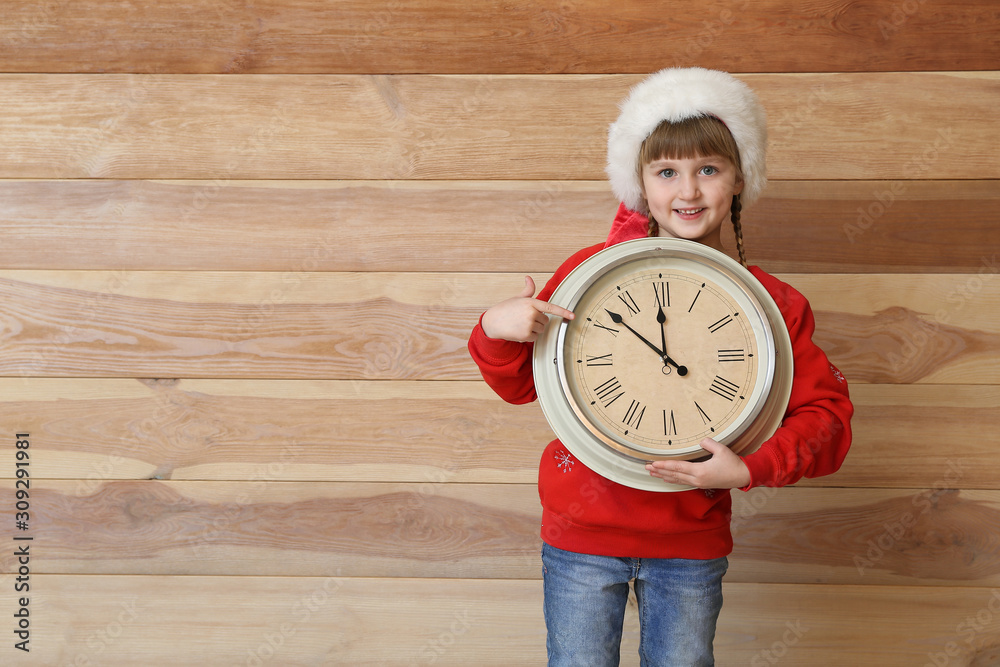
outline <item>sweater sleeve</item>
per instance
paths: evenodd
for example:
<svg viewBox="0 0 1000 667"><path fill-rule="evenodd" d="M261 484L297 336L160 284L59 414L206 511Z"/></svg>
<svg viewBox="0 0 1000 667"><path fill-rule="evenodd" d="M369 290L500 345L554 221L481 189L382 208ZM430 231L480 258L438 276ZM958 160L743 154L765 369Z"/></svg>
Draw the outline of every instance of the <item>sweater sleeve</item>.
<svg viewBox="0 0 1000 667"><path fill-rule="evenodd" d="M815 323L811 308L806 298L789 286L762 272L754 272L773 296L783 315L791 338L794 363L793 381L789 403L782 423L771 438L764 442L758 450L743 457L751 475L751 482L744 490L757 486L782 486L794 483L804 477L814 478L834 473L840 468L850 446L852 437L850 424L853 408L844 377L812 339Z"/></svg>
<svg viewBox="0 0 1000 667"><path fill-rule="evenodd" d="M482 315L472 332L468 344L469 351L487 384L505 401L515 404L529 403L537 398L533 377L533 344L494 339L487 336L482 327ZM604 247L602 243L580 250L564 262L536 296L540 300L547 301L561 282L575 267Z"/></svg>
<svg viewBox="0 0 1000 667"><path fill-rule="evenodd" d="M532 367L533 344L496 339L487 336L482 327L482 315L473 330L468 343L468 348L485 381L501 398L510 403L517 404L529 403L537 398L534 385Z"/></svg>

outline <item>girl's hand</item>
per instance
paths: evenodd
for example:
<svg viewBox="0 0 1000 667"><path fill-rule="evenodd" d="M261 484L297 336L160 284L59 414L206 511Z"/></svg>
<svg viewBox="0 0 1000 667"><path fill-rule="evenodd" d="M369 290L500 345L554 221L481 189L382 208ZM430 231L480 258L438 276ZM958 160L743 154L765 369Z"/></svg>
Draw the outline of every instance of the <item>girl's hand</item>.
<svg viewBox="0 0 1000 667"><path fill-rule="evenodd" d="M666 482L706 489L721 488L743 488L751 482L750 473L742 459L727 447L709 438L705 438L699 445L713 456L702 462L693 462L672 460L652 462L645 467L652 476L661 478Z"/></svg>
<svg viewBox="0 0 1000 667"><path fill-rule="evenodd" d="M534 298L535 286L531 277L526 275L524 288L519 295L501 302L487 310L482 317L483 330L488 337L518 342L534 342L543 330L548 320L546 313L572 320L574 316L571 311Z"/></svg>

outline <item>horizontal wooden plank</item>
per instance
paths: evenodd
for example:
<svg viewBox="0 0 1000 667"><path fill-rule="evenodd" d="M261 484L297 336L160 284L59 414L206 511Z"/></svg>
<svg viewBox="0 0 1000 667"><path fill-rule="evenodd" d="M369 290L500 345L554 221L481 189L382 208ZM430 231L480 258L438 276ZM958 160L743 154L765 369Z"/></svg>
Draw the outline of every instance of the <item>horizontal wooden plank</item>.
<svg viewBox="0 0 1000 667"><path fill-rule="evenodd" d="M789 280L809 299L816 316L815 340L850 380L869 383L964 383L974 376L981 378L972 383L996 384L1000 378L1000 368L994 355L1000 323L1000 269L996 254L984 258L979 272L965 275L909 276L875 275L822 275L794 276Z"/></svg>
<svg viewBox="0 0 1000 667"><path fill-rule="evenodd" d="M20 378L0 379L0 434L32 433L32 474L35 479L78 480L78 495L93 493L103 481L144 479L285 481L404 482L435 485L449 482L536 483L539 454L553 436L537 404L515 407L501 402L481 380L464 382L165 380L159 381ZM850 389L856 410L852 423L854 442L842 469L833 476L800 482L804 486L996 489L1000 471L995 453L1000 443L994 424L1000 404L1000 388L974 385L853 385ZM389 415L377 428L372 428L371 415ZM0 477L13 478L14 470L0 466ZM961 479L946 484L958 468ZM13 440L3 440L2 447L13 448Z"/></svg>
<svg viewBox="0 0 1000 667"><path fill-rule="evenodd" d="M554 271L560 262L582 246L605 239L617 206L605 181L210 181L0 180L0 234L6 239L0 267L10 269L349 271ZM774 272L973 272L982 268L989 248L1000 248L1000 227L992 222L1000 203L1000 181L771 181L760 203L743 214L743 230L749 260ZM372 209L373 202L400 214L379 217ZM727 229L723 241L732 249L731 232Z"/></svg>
<svg viewBox="0 0 1000 667"><path fill-rule="evenodd" d="M9 642L1 650L5 665L113 663L122 667L255 664L309 665L331 663L357 665L497 665L545 665L545 637L540 584L536 581L499 581L260 577L38 576L32 580L30 653L18 652ZM919 665L937 658L945 663L988 665L999 637L996 591L986 588L956 588L724 584L725 601L716 637L716 657L720 664L769 664L780 656L783 664L828 667L832 655L843 664L874 667ZM637 645L638 629L634 602L627 607L622 665L638 665ZM19 609L12 587L4 585L0 600L6 610Z"/></svg>
<svg viewBox="0 0 1000 667"><path fill-rule="evenodd" d="M144 574L393 577L511 579L540 577L540 508L535 484L469 484L428 482L422 484L289 482L260 479L238 482L120 481L35 481L31 486L28 532L15 530L13 516L8 516L6 535L33 535L39 545L31 570L40 574ZM747 493L734 492L733 523L735 546L727 582L887 585L1000 586L1000 556L991 545L1000 526L1000 491L942 489L757 489ZM13 549L0 557L1 572L16 574L19 564ZM955 466L949 486L960 484L965 469ZM0 486L12 498L15 481L0 481Z"/></svg>
<svg viewBox="0 0 1000 667"><path fill-rule="evenodd" d="M532 578L538 575L540 508L534 485L477 485L438 483L411 484L280 482L260 478L244 482L113 481L92 485L73 481L35 482L31 489L31 531L44 547L33 560L32 573L131 574L418 577L441 578ZM17 572L17 559L4 554L0 558L4 573ZM13 498L14 481L3 481L0 485ZM7 536L29 534L13 530L13 516ZM81 540L81 527L90 536Z"/></svg>
<svg viewBox="0 0 1000 667"><path fill-rule="evenodd" d="M481 376L466 351L467 336L485 308L522 291L524 278L516 274L259 272L57 271L0 271L0 304L6 353L0 361L0 377L89 377L475 380ZM990 384L1000 382L1000 319L1000 285L995 255L985 260L979 274L783 275L809 298L817 315L818 331L815 338L853 383L905 383Z"/></svg>
<svg viewBox="0 0 1000 667"><path fill-rule="evenodd" d="M898 272L974 273L992 264L996 249L1000 247L1000 229L987 221L994 219L996 207L1000 204L1000 181L865 181L817 182L771 181L759 203L743 214L743 230L748 261L772 272L804 273L817 272L891 273ZM734 247L726 232L724 242Z"/></svg>
<svg viewBox="0 0 1000 667"><path fill-rule="evenodd" d="M994 27L999 19L996 6L987 0L961 2L943 0L931 6L872 2L792 3L775 0L751 3L728 0L710 7L678 6L665 15L652 0L613 5L594 2L563 3L553 0L480 3L473 13L452 0L427 1L408 6L393 0L337 2L334 7L320 0L259 0L252 3L188 0L166 3L137 0L124 7L109 1L35 3L18 0L5 3L5 20L0 36L0 58L4 71L63 72L333 73L398 72L437 73L544 73L643 72L667 66L699 65L738 71L829 71L985 69L995 66L1000 51ZM635 48L642 43L670 44L664 49Z"/></svg>
<svg viewBox="0 0 1000 667"><path fill-rule="evenodd" d="M167 380L161 381L37 379L1 379L0 386L0 432L34 433L32 473L35 478L80 479L80 489L89 493L103 480L144 478L284 481L295 480L396 481L436 484L448 482L532 482L535 478L539 452L552 435L537 404L513 407L499 400L483 382L392 382ZM0 468L0 475L12 476L14 472ZM385 420L373 427L375 415Z"/></svg>
<svg viewBox="0 0 1000 667"><path fill-rule="evenodd" d="M995 386L951 385L868 385L859 383L851 386L850 392L856 411L852 419L853 441L852 447L840 471L832 477L801 481L802 486L827 485L903 488L910 487L983 489L997 489L996 451L1000 443L1000 435L991 424L1000 408L1000 389Z"/></svg>
<svg viewBox="0 0 1000 667"><path fill-rule="evenodd" d="M996 586L1000 580L1000 559L993 545L1000 518L1000 492L963 489L968 463L956 457L931 488L898 490L834 488L758 488L746 493L734 492L733 518L734 548L729 576L733 581L802 583Z"/></svg>
<svg viewBox="0 0 1000 667"><path fill-rule="evenodd" d="M0 74L0 141L6 148L0 178L241 179L604 179L607 125L617 116L617 104L641 77L632 75L461 76L248 75L113 75ZM758 74L740 75L757 90L770 115L770 176L778 180L1000 179L1000 126L993 121L1000 98L1000 72L918 73Z"/></svg>
<svg viewBox="0 0 1000 667"><path fill-rule="evenodd" d="M472 378L479 375L466 350L468 335L482 310L476 288L484 284L473 274L397 274L395 278L383 274L270 273L119 272L28 272L0 277L7 349L0 373L10 376L251 377L334 379Z"/></svg>

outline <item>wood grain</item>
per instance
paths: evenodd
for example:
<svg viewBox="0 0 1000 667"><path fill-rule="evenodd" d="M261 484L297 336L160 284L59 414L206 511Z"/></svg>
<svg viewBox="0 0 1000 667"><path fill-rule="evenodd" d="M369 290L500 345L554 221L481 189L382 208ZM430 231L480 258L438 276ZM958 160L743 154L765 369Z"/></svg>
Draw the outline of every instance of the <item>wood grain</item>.
<svg viewBox="0 0 1000 667"><path fill-rule="evenodd" d="M37 478L78 479L82 491L95 490L102 480L151 478L182 480L271 480L403 481L434 484L453 482L533 482L541 449L552 436L537 404L513 407L498 399L483 382L184 380L139 381L130 380L0 379L0 425L10 431L37 433L33 449L33 475Z"/></svg>
<svg viewBox="0 0 1000 667"><path fill-rule="evenodd" d="M32 598L32 618L37 619L29 654L5 648L5 662L12 665L54 664L67 658L125 667L254 664L253 659L286 665L342 664L359 665L545 665L545 643L540 584L536 581L361 579L330 577L205 577L37 575L38 591ZM937 655L985 666L1000 639L995 617L995 589L957 588L744 584L727 584L716 640L716 658L722 664L744 664L780 653L788 664L828 667L831 656L858 667L911 667ZM623 665L637 665L636 644L638 629L633 605L628 606ZM5 586L0 601L8 609L15 609L14 593ZM976 624L979 613L992 622Z"/></svg>
<svg viewBox="0 0 1000 667"><path fill-rule="evenodd" d="M802 480L801 486L836 485L850 487L982 489L996 489L998 476L993 470L996 450L1000 443L1000 437L992 425L1000 405L1000 390L994 385L877 385L854 384L849 388L856 411L852 421L854 440L850 452L841 469L836 475L818 480Z"/></svg>
<svg viewBox="0 0 1000 667"><path fill-rule="evenodd" d="M104 481L156 478L170 480L400 482L420 484L473 483L536 483L539 453L553 436L537 404L514 407L501 402L481 380L467 382L196 380L139 381L130 379L0 378L0 433L33 433L32 475L37 479L74 480L78 495L92 494ZM995 454L999 442L994 428L1000 393L995 386L967 385L851 385L856 412L852 422L855 442L841 470L833 476L799 482L809 487L933 488L996 489L1000 474ZM375 429L372 415L389 416ZM0 476L11 478L13 471L0 469Z"/></svg>
<svg viewBox="0 0 1000 667"><path fill-rule="evenodd" d="M483 578L534 577L538 568L540 508L533 485L470 485L440 482L417 484L358 483L292 483L258 478L242 482L111 481L91 487L73 481L35 484L32 489L32 534L47 546L33 562L33 573L222 575L333 576ZM2 557L5 572L17 571L17 558ZM12 490L13 481L0 483Z"/></svg>
<svg viewBox="0 0 1000 667"><path fill-rule="evenodd" d="M46 181L0 180L0 234L5 240L0 266L11 269L298 271L442 271L551 272L579 247L605 239L617 206L605 181L150 181L90 180ZM771 181L761 202L743 213L743 230L749 260L772 272L881 273L977 272L990 258L989 248L1000 248L1000 227L992 222L1000 205L1000 181ZM399 213L382 217L371 203ZM735 245L727 228L723 240L730 249Z"/></svg>
<svg viewBox="0 0 1000 667"><path fill-rule="evenodd" d="M515 579L540 577L540 508L535 484L467 484L428 481L420 484L287 482L254 478L238 482L122 481L35 481L31 488L31 533L43 547L32 560L32 573L56 574L322 576ZM966 469L956 466L947 485L922 489L756 489L747 493L734 492L733 523L735 546L727 582L950 586L997 586L1000 581L1000 559L993 544L1000 525L1000 491L957 490ZM16 574L18 563L13 551L0 557L2 572ZM6 480L0 486L13 495L14 481Z"/></svg>
<svg viewBox="0 0 1000 667"><path fill-rule="evenodd" d="M22 75L0 75L0 141L8 153L0 166L0 178L233 179L530 179L603 180L607 126L617 115L617 104L641 77L629 75L466 76L242 75ZM938 73L740 75L756 90L769 114L769 175L777 180L1000 179L1000 125L994 122L1000 97L1000 72Z"/></svg>
<svg viewBox="0 0 1000 667"><path fill-rule="evenodd" d="M468 335L485 308L521 291L524 279L517 274L256 272L0 271L0 314L6 354L0 361L0 377L86 377L469 380L481 377L466 349ZM999 380L1000 288L993 257L979 274L849 275L781 275L806 295L817 315L816 340L853 383L991 384ZM534 276L540 285L548 277Z"/></svg>
<svg viewBox="0 0 1000 667"><path fill-rule="evenodd" d="M855 406L853 447L839 473L788 488L733 492L735 542L716 647L722 665L994 665L1000 660L1000 470L996 416L1000 403L1000 230L999 7L990 0L924 2L724 0L711 6L559 1L483 3L322 0L9 1L0 24L0 458L13 462L13 433L31 432L31 630L31 653L0 647L2 665L544 665L537 460L551 434L538 405L509 406L485 387L464 346L481 310L520 291L525 272L541 284L570 252L605 238L615 205L604 176L606 130L623 95L647 72L675 64L730 69L756 89L769 114L769 189L743 219L749 259L799 288L813 302L818 341L848 377ZM0 554L0 608L16 612L15 572L24 565L10 549ZM638 664L635 597L628 604L623 665ZM14 465L0 466L0 496L14 497ZM8 545L16 529L11 500L2 512Z"/></svg>
<svg viewBox="0 0 1000 667"><path fill-rule="evenodd" d="M243 73L590 73L645 72L669 66L702 66L737 71L770 72L956 70L991 69L1000 54L996 35L997 9L990 1L893 4L874 2L720 2L708 8L692 5L678 6L663 14L658 3L647 0L611 6L597 2L531 2L481 3L473 13L452 0L436 0L408 6L394 0L325 2L318 0L231 2L137 0L125 6L106 1L36 3L19 0L5 3L5 21L0 36L0 59L6 71L46 72ZM638 44L665 44L665 48L639 49Z"/></svg>
<svg viewBox="0 0 1000 667"><path fill-rule="evenodd" d="M371 277L365 274L330 274L102 272L58 273L0 279L7 349L0 373L24 376L208 377L349 379L468 378L478 374L466 350L467 337L483 309L467 303L475 294L461 276L421 278L422 274Z"/></svg>
<svg viewBox="0 0 1000 667"><path fill-rule="evenodd" d="M1000 578L1000 558L996 556L995 535L1000 519L1000 495L995 491L972 491L965 489L966 463L955 459L932 488L907 490L851 489L758 488L745 494L734 493L734 548L729 576L733 581L802 583L923 585L996 585Z"/></svg>

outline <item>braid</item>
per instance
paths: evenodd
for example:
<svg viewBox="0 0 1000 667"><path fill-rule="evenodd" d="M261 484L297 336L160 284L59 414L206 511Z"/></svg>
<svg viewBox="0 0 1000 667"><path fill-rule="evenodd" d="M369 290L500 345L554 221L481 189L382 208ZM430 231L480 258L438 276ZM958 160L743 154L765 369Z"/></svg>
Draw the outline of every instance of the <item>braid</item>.
<svg viewBox="0 0 1000 667"><path fill-rule="evenodd" d="M659 234L659 226L657 222L650 213L649 218L649 223L647 233L647 237L657 237Z"/></svg>
<svg viewBox="0 0 1000 667"><path fill-rule="evenodd" d="M731 207L731 218L734 228L737 249L740 262L744 267L747 267L747 262L745 254L740 217L742 206L739 195L734 195Z"/></svg>

